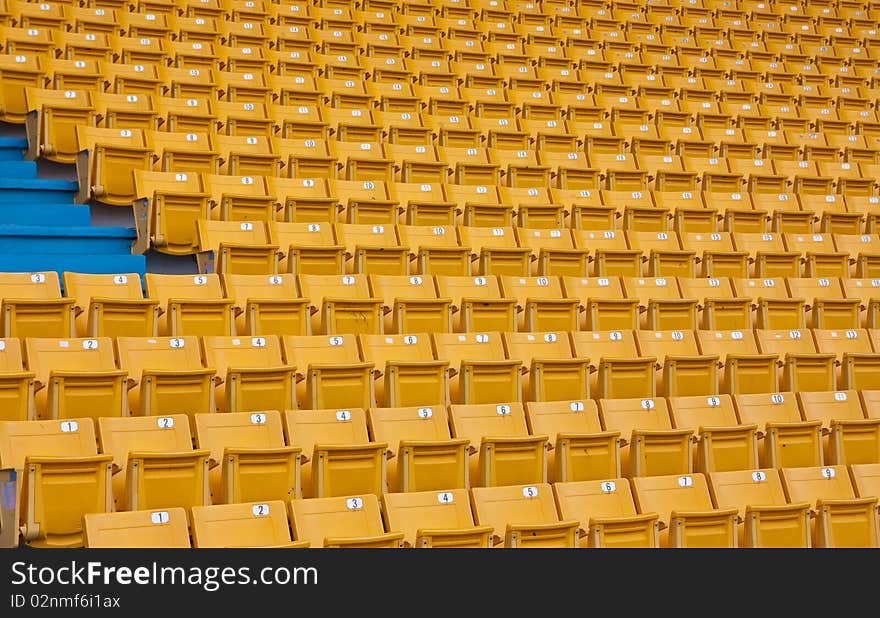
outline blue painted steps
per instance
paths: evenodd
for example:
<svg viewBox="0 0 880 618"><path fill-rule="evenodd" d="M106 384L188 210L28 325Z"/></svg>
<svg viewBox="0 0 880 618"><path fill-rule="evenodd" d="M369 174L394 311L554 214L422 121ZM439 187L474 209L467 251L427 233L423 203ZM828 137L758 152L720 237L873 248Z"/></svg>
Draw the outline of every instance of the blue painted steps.
<svg viewBox="0 0 880 618"><path fill-rule="evenodd" d="M22 160L27 146L26 138L0 137L0 271L13 272L48 271L66 271L101 273L136 272L142 275L146 272L146 256L130 254L130 246L136 235L133 228L91 226L90 206L73 203L78 183L65 180L39 178L37 162Z"/></svg>

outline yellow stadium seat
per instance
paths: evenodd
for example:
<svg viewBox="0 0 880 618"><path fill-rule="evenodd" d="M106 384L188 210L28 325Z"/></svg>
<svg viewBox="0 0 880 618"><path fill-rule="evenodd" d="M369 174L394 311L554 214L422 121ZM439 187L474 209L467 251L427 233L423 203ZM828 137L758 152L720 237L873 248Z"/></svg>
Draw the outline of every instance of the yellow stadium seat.
<svg viewBox="0 0 880 618"><path fill-rule="evenodd" d="M449 403L448 362L434 360L430 337L427 333L412 333L403 335L372 335L358 334L357 339L361 358L374 366L373 373L374 395L378 407L392 407L444 405Z"/></svg>
<svg viewBox="0 0 880 618"><path fill-rule="evenodd" d="M235 175L226 175L209 173L202 176L206 192L210 194L211 218L227 221L271 221L275 219L276 206L274 197L270 194L265 176Z"/></svg>
<svg viewBox="0 0 880 618"><path fill-rule="evenodd" d="M697 307L700 314L699 328L711 330L750 330L752 326L752 304L750 298L736 297L728 276L721 277L681 278L678 281L682 297L695 299L699 302Z"/></svg>
<svg viewBox="0 0 880 618"><path fill-rule="evenodd" d="M396 548L402 545L405 533L401 531L384 531L379 500L372 494L333 497L293 500L289 504L289 512L291 527L295 541L309 541L309 547L378 548Z"/></svg>
<svg viewBox="0 0 880 618"><path fill-rule="evenodd" d="M383 331L383 320L382 299L370 295L368 274L340 275L298 274L297 279L303 297L310 299L311 325L311 333L336 334L377 334Z"/></svg>
<svg viewBox="0 0 880 618"><path fill-rule="evenodd" d="M394 225L347 224L338 222L335 226L337 242L345 248L346 270L350 273L404 275L408 274L409 264L409 248L399 245Z"/></svg>
<svg viewBox="0 0 880 618"><path fill-rule="evenodd" d="M643 357L652 357L657 359L657 392L667 397L698 395L716 395L719 391L719 379L718 372L719 356L705 353L699 347L693 330L639 330L635 332L639 355Z"/></svg>
<svg viewBox="0 0 880 618"><path fill-rule="evenodd" d="M307 541L292 541L285 500L270 500L265 502L252 502L198 506L192 508L192 546L196 548L228 548L232 547L263 548L301 548L310 546Z"/></svg>
<svg viewBox="0 0 880 618"><path fill-rule="evenodd" d="M641 312L640 327L653 330L684 330L695 329L697 322L696 310L698 299L682 298L676 277L661 277L647 278L622 276L622 281L627 297L638 299Z"/></svg>
<svg viewBox="0 0 880 618"><path fill-rule="evenodd" d="M518 247L512 226L494 227L480 227L466 224L458 227L459 240L462 247L470 248L472 261L476 263L477 274L484 276L495 275L506 275L524 277L529 275L531 269L529 262L531 252L527 247Z"/></svg>
<svg viewBox="0 0 880 618"><path fill-rule="evenodd" d="M593 373L591 379L590 392L594 398L623 398L640 397L653 398L656 394L655 366L657 361L656 357L640 357L634 335L632 330L606 330L604 331L572 331L570 335L574 357L590 358Z"/></svg>
<svg viewBox="0 0 880 618"><path fill-rule="evenodd" d="M227 135L211 133L210 138L212 149L218 153L218 170L222 174L245 176L253 175L276 176L282 164L279 154L274 151L273 144L267 136L261 135Z"/></svg>
<svg viewBox="0 0 880 618"><path fill-rule="evenodd" d="M716 509L713 504L705 474L697 473L684 475L669 475L632 478L634 499L640 513L658 513L662 528L660 535L660 547L698 547L735 548L737 544L736 508Z"/></svg>
<svg viewBox="0 0 880 618"><path fill-rule="evenodd" d="M198 237L198 253L196 257L200 273L234 274L278 274L279 247L271 243L266 221L218 221L199 218L196 222Z"/></svg>
<svg viewBox="0 0 880 618"><path fill-rule="evenodd" d="M113 508L111 479L112 471L112 456L98 454L93 420L89 418L45 421L7 421L0 423L0 465L5 470L15 470L15 478L4 472L5 482L12 482L15 489L14 504L11 514L4 506L5 524L2 533L5 547L17 546L20 541L36 547L81 547L83 543L82 516L86 513L110 512Z"/></svg>
<svg viewBox="0 0 880 618"><path fill-rule="evenodd" d="M797 393L798 402L802 415L806 421L820 420L822 424L823 442L823 462L828 465L842 465L872 463L880 463L880 419L867 419L857 390L843 391L801 391Z"/></svg>
<svg viewBox="0 0 880 618"><path fill-rule="evenodd" d="M225 296L233 300L235 304L236 322L236 332L244 336L289 335L310 335L310 317L308 313L308 300L300 297L294 274L287 273L270 275L230 274L221 274L221 283Z"/></svg>
<svg viewBox="0 0 880 618"><path fill-rule="evenodd" d="M840 547L878 547L877 508L877 496L857 498L846 466L837 465L824 467L818 466L793 468L783 467L780 473L786 497L790 503L809 503L812 510L812 546L821 548Z"/></svg>
<svg viewBox="0 0 880 618"><path fill-rule="evenodd" d="M32 273L0 273L0 318L2 326L2 336L23 339L30 337L69 337L75 334L75 299L62 297L60 280L57 272L36 272Z"/></svg>
<svg viewBox="0 0 880 618"><path fill-rule="evenodd" d="M185 124L173 114L183 114L169 109L167 113L168 119L163 126L164 131L146 131L147 144L151 151L151 163L154 171L200 174L217 174L219 153L212 149L209 134L214 130L212 126L204 127ZM210 114L210 109L203 109L199 106L200 100L206 104L208 100L186 99L194 105L184 108L186 112L196 114L202 117ZM207 187L202 180L202 186L186 192L206 192ZM174 105L160 100L160 107Z"/></svg>
<svg viewBox="0 0 880 618"><path fill-rule="evenodd" d="M760 468L781 468L793 466L810 466L821 465L823 456L821 429L821 420L804 421L798 405L795 393L790 392L770 393L734 394L733 397L738 419L742 425L756 425L759 432L759 451Z"/></svg>
<svg viewBox="0 0 880 618"><path fill-rule="evenodd" d="M349 334L334 335L288 336L281 337L285 362L297 369L297 407L301 409L320 409L354 407L366 409L374 405L373 364L362 361L355 335Z"/></svg>
<svg viewBox="0 0 880 618"><path fill-rule="evenodd" d="M604 479L562 482L553 483L553 492L561 518L579 520L580 547L631 548L659 548L659 515L655 513L638 514L628 479L618 477L609 477Z"/></svg>
<svg viewBox="0 0 880 618"><path fill-rule="evenodd" d="M77 125L76 131L77 141L76 167L79 189L75 199L80 203L87 203L93 199L106 204L122 206L130 206L137 196L133 176L134 170L147 170L151 168L150 151L147 146L145 135L142 129L119 129L101 128Z"/></svg>
<svg viewBox="0 0 880 618"><path fill-rule="evenodd" d="M3 121L18 124L26 123L26 117L28 110L26 94L28 88L39 88L43 85L44 73L42 57L37 54L17 54L5 53L0 56L0 76L3 82L3 87L0 91L0 97L2 101L0 108L0 117Z"/></svg>
<svg viewBox="0 0 880 618"><path fill-rule="evenodd" d="M302 461L302 453L299 447L286 445L280 412L275 409L261 412L245 412L218 414L194 414L194 435L196 447L210 451L209 483L213 504L221 504L268 500L287 500L301 496L300 473Z"/></svg>
<svg viewBox="0 0 880 618"><path fill-rule="evenodd" d="M400 531L404 533L403 541L405 547L434 548L487 548L492 546L491 537L493 531L490 526L475 526L467 488L449 488L445 491L426 491L384 494L381 499L383 519L388 530Z"/></svg>
<svg viewBox="0 0 880 618"><path fill-rule="evenodd" d="M270 221L269 226L270 240L280 248L279 271L295 274L308 274L325 275L344 274L343 245L337 244L334 228L330 223L322 222L300 223Z"/></svg>
<svg viewBox="0 0 880 618"><path fill-rule="evenodd" d="M692 443L694 432L691 428L673 428L668 401L664 398L629 399L598 399L598 405L602 425L606 431L618 431L626 442L621 448L621 467L623 476L629 478L670 474L687 474L693 470L693 460Z"/></svg>
<svg viewBox="0 0 880 618"><path fill-rule="evenodd" d="M622 329L629 330L638 328L638 300L626 298L619 277L615 276L605 277L579 277L561 276L560 280L564 297L578 300L579 312L583 314L579 321L577 330L603 330Z"/></svg>
<svg viewBox="0 0 880 618"><path fill-rule="evenodd" d="M156 336L157 330L158 301L152 299L144 299L141 276L136 273L110 274L91 274L66 271L62 276L66 297L75 299L76 325L77 337Z"/></svg>
<svg viewBox="0 0 880 618"><path fill-rule="evenodd" d="M526 421L531 435L547 435L549 439L548 462L548 481L552 483L601 479L620 476L620 433L616 431L603 431L596 402L591 399L569 401L525 402Z"/></svg>
<svg viewBox="0 0 880 618"><path fill-rule="evenodd" d="M30 338L24 339L24 349L27 369L35 374L35 397L37 419L96 418L103 416L123 416L127 411L124 386L126 371L117 369L113 351L113 340L107 337L88 339L62 339Z"/></svg>
<svg viewBox="0 0 880 618"><path fill-rule="evenodd" d="M691 428L694 433L694 467L696 472L709 473L718 471L754 469L758 467L758 440L757 425L740 425L736 413L732 397L728 393L714 396L700 396L668 397L669 409L673 426L679 429Z"/></svg>
<svg viewBox="0 0 880 618"><path fill-rule="evenodd" d="M496 547L519 548L574 548L578 546L578 520L561 520L554 501L552 487L545 482L529 485L517 485L501 487L473 487L470 491L472 510L476 524L493 527L492 541Z"/></svg>
<svg viewBox="0 0 880 618"><path fill-rule="evenodd" d="M384 317L383 332L390 334L445 332L452 332L452 318L451 301L447 298L438 298L433 275L368 275L372 297L382 298Z"/></svg>
<svg viewBox="0 0 880 618"><path fill-rule="evenodd" d="M0 339L0 398L1 406L0 420L18 421L35 420L35 403L34 399L35 377L33 372L25 371L20 340L16 338Z"/></svg>
<svg viewBox="0 0 880 618"><path fill-rule="evenodd" d="M215 369L203 367L199 340L196 336L151 338L118 336L115 341L116 364L127 374L128 406L130 415L145 416L208 413L214 411L214 394Z"/></svg>
<svg viewBox="0 0 880 618"><path fill-rule="evenodd" d="M737 508L738 546L752 548L766 547L773 548L791 547L796 548L809 548L811 543L810 524L810 505L806 503L788 504L778 470L774 468L762 469L753 468L748 470L720 471L708 473L709 487L715 507L720 509Z"/></svg>
<svg viewBox="0 0 880 618"><path fill-rule="evenodd" d="M186 512L182 507L165 507L160 510L152 509L103 513L87 513L83 515L83 534L84 548L191 548Z"/></svg>
<svg viewBox="0 0 880 618"><path fill-rule="evenodd" d="M453 323L452 332L493 331L512 331L516 329L515 299L502 297L497 276L472 276L438 275L436 281L438 296L450 299Z"/></svg>
<svg viewBox="0 0 880 618"><path fill-rule="evenodd" d="M61 163L73 164L80 149L77 139L77 125L97 127L97 115L88 90L68 88L64 90L50 90L33 87L25 87L22 98L25 106L25 112L21 114L28 136L28 159L40 158ZM7 71L2 72L5 80ZM14 107L14 98L10 103Z"/></svg>
<svg viewBox="0 0 880 618"><path fill-rule="evenodd" d="M520 375L520 360L506 360L501 333L492 331L481 333L470 332L458 334L450 333L431 333L434 356L437 360L448 363L450 402L456 404L483 404L518 401L521 396Z"/></svg>
<svg viewBox="0 0 880 618"><path fill-rule="evenodd" d="M112 418L105 417L98 420L98 441L100 452L113 455L113 492L117 510L133 511L178 506L186 508L211 503L208 482L209 450L193 450L189 420L185 414L169 416Z"/></svg>
<svg viewBox="0 0 880 618"><path fill-rule="evenodd" d="M577 299L564 297L559 276L547 276L529 277L505 275L498 275L502 297L516 299L517 323L517 330L533 332L560 330L577 330L579 304Z"/></svg>
<svg viewBox="0 0 880 618"><path fill-rule="evenodd" d="M277 335L246 337L223 337L205 336L201 338L202 356L206 365L216 370L218 377L214 400L217 412L241 412L292 409L296 407L295 388L295 367L283 363L281 345Z"/></svg>
<svg viewBox="0 0 880 618"><path fill-rule="evenodd" d="M589 270L588 264L589 254L587 249L575 248L573 238L569 229L544 229L516 227L515 232L519 246L531 248L532 267L530 272L532 276L573 276L584 277L588 276Z"/></svg>
<svg viewBox="0 0 880 618"><path fill-rule="evenodd" d="M437 275L468 276L471 271L471 258L469 249L459 245L458 238L455 227L449 224L437 225L405 225L397 225L400 245L410 247L410 272L425 275Z"/></svg>
<svg viewBox="0 0 880 618"><path fill-rule="evenodd" d="M302 478L302 495L306 498L321 498L335 496L347 496L359 493L381 496L386 490L386 459L387 443L369 441L365 412L361 407L342 410L289 410L284 413L284 422L286 441L289 445L301 448L303 453Z"/></svg>
<svg viewBox="0 0 880 618"><path fill-rule="evenodd" d="M521 381L523 390L521 401L539 401L580 400L589 398L590 359L573 356L568 333L564 331L547 331L539 333L519 332L503 332L502 337L506 358L520 362Z"/></svg>
<svg viewBox="0 0 880 618"><path fill-rule="evenodd" d="M546 461L546 447L548 435L529 435L522 403L517 402L508 404L454 404L449 407L450 428L454 438L467 438L470 442L470 464L469 481L471 487L488 487L526 483L545 483L547 478Z"/></svg>
<svg viewBox="0 0 880 618"><path fill-rule="evenodd" d="M224 296L218 274L212 273L194 275L162 274L149 272L144 275L146 298L158 299L160 308L158 332L160 336L178 337L192 335L215 335L219 336L235 334L234 316L234 301Z"/></svg>
<svg viewBox="0 0 880 618"><path fill-rule="evenodd" d="M417 407L373 408L368 410L368 426L371 439L389 444L387 473L389 492L417 492L468 487L469 462L467 449L470 442L464 438L452 439L450 431L446 406L421 406Z"/></svg>

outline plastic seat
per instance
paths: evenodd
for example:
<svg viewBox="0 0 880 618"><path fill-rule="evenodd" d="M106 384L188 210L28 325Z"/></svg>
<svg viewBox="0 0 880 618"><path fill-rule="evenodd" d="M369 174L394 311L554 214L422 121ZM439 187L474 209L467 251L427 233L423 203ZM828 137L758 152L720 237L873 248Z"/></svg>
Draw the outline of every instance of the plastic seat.
<svg viewBox="0 0 880 618"><path fill-rule="evenodd" d="M192 546L196 548L226 548L230 547L263 548L301 548L310 546L307 541L291 541L291 537L285 501L273 500L262 503L252 502L192 507Z"/></svg>
<svg viewBox="0 0 880 618"><path fill-rule="evenodd" d="M380 548L396 548L402 545L405 533L401 531L385 531L378 499L372 493L345 497L333 497L293 500L289 504L289 516L294 538L298 541L308 541L309 547Z"/></svg>
<svg viewBox="0 0 880 618"><path fill-rule="evenodd" d="M678 282L683 297L696 299L698 303L697 308L700 315L699 324L701 328L706 329L731 330L752 328L752 305L751 298L737 297L728 277L680 278Z"/></svg>
<svg viewBox="0 0 880 618"><path fill-rule="evenodd" d="M716 509L712 501L705 475L696 473L684 475L670 475L632 478L634 499L640 513L659 513L661 527L660 547L717 547L732 548L737 546L736 508Z"/></svg>
<svg viewBox="0 0 880 618"><path fill-rule="evenodd" d="M730 394L741 392L775 392L779 387L779 356L774 352L764 352L756 338L770 331L760 330L698 330L697 335L700 351L704 354L717 355L719 360L720 392Z"/></svg>
<svg viewBox="0 0 880 618"><path fill-rule="evenodd" d="M875 388L877 382L876 378L877 364L880 357L874 350L870 340L870 336L866 329L850 329L842 330L813 328L812 332L817 352L835 354L836 358L835 363L839 368L836 378L837 388L843 390L854 389L858 390Z"/></svg>
<svg viewBox="0 0 880 618"><path fill-rule="evenodd" d="M589 272L589 254L587 249L581 248L575 248L571 231L567 229L533 229L518 227L514 229L519 247L531 248L531 261L532 265L530 273L533 276L572 276L587 277Z"/></svg>
<svg viewBox="0 0 880 618"><path fill-rule="evenodd" d="M452 435L456 438L465 438L470 441L470 487L490 487L515 484L523 482L541 483L546 482L547 474L546 446L547 435L529 435L522 403L517 402L509 404L452 404L449 409L449 419Z"/></svg>
<svg viewBox="0 0 880 618"><path fill-rule="evenodd" d="M0 92L3 102L2 110L0 110L0 119L5 122L20 124L24 123L28 110L26 93L29 88L42 88L44 78L43 61L41 56L33 54L17 54L5 53L0 56L0 74L4 85Z"/></svg>
<svg viewBox="0 0 880 618"><path fill-rule="evenodd" d="M375 399L379 407L397 407L448 404L448 366L446 362L434 360L429 336L423 332L403 335L358 335L358 345L363 361L374 365L373 378Z"/></svg>
<svg viewBox="0 0 880 618"><path fill-rule="evenodd" d="M452 312L453 332L492 331L512 331L516 329L515 299L502 297L498 278L494 276L465 276L437 275L436 280L438 296L449 299L451 303L450 308Z"/></svg>
<svg viewBox="0 0 880 618"><path fill-rule="evenodd" d="M113 491L116 509L129 511L165 508L176 506L187 508L211 503L208 485L209 450L193 450L188 416L182 414L169 416L112 418L98 418L98 441L101 452L113 456Z"/></svg>
<svg viewBox="0 0 880 618"><path fill-rule="evenodd" d="M682 298L676 278L672 277L662 277L648 278L622 276L621 280L625 291L628 298L638 298L640 308L640 327L652 330L693 330L697 324L697 299Z"/></svg>
<svg viewBox="0 0 880 618"><path fill-rule="evenodd" d="M295 275L288 273L269 275L229 274L221 274L221 285L225 296L233 300L236 317L236 332L243 336L292 335L310 335L310 317L308 311L309 300L300 297Z"/></svg>
<svg viewBox="0 0 880 618"><path fill-rule="evenodd" d="M271 242L278 245L281 256L279 260L279 271L297 274L309 274L324 275L343 274L344 264L343 257L344 247L336 242L336 236L332 224L323 222L301 223L280 222L272 221L268 225Z"/></svg>
<svg viewBox="0 0 880 618"><path fill-rule="evenodd" d="M13 482L15 493L11 516L3 530L4 547L15 547L21 542L36 547L81 547L83 543L82 516L86 513L111 512L113 507L111 482L112 456L98 454L93 420L89 418L47 421L5 421L0 424L0 463L3 469L15 471L15 481L5 472L5 482Z"/></svg>
<svg viewBox="0 0 880 618"><path fill-rule="evenodd" d="M831 234L797 234L787 233L782 236L788 251L798 250L803 256L803 273L805 277L847 277L849 273L848 256L836 250Z"/></svg>
<svg viewBox="0 0 880 618"><path fill-rule="evenodd" d="M572 481L597 480L620 475L620 433L616 431L603 431L596 402L590 399L570 401L526 402L525 409L527 424L532 435L547 435L549 439L548 459L548 481L552 483Z"/></svg>
<svg viewBox="0 0 880 618"><path fill-rule="evenodd" d="M759 456L761 468L776 468L821 465L822 457L821 421L804 421L799 409L795 394L791 392L768 393L733 394L738 419L742 425L757 425L759 434Z"/></svg>
<svg viewBox="0 0 880 618"><path fill-rule="evenodd" d="M619 432L625 442L621 444L621 475L627 478L669 474L687 474L693 470L693 456L691 443L694 435L693 429L687 428L675 429L672 424L667 400L663 398L647 398L641 399L629 398L603 399L597 401L604 430Z"/></svg>
<svg viewBox="0 0 880 618"><path fill-rule="evenodd" d="M691 428L694 432L694 453L695 471L706 473L730 470L746 470L758 468L758 434L756 425L740 425L736 413L732 397L726 394L711 396L669 397L669 408L673 426L680 429Z"/></svg>
<svg viewBox="0 0 880 618"><path fill-rule="evenodd" d="M214 273L196 275L172 274L162 274L149 272L144 275L146 297L158 300L160 309L158 331L160 336L215 335L234 335L234 301L224 296L218 274Z"/></svg>
<svg viewBox="0 0 880 618"><path fill-rule="evenodd" d="M664 330L637 330L635 334L639 355L643 357L653 357L657 359L657 374L655 380L657 384L657 393L667 397L697 395L716 395L719 391L719 379L718 372L719 356L705 353L699 348L693 330Z"/></svg>
<svg viewBox="0 0 880 618"><path fill-rule="evenodd" d="M180 507L170 507L162 510L147 509L123 512L87 513L83 514L83 545L87 548L191 548L186 511Z"/></svg>
<svg viewBox="0 0 880 618"><path fill-rule="evenodd" d="M732 236L730 232L702 232L689 232L680 234L681 246L695 252L698 262L698 269L701 276L718 278L725 277L748 277L748 253L734 249Z"/></svg>
<svg viewBox="0 0 880 618"><path fill-rule="evenodd" d="M0 273L0 324L2 324L2 336L23 339L29 337L70 337L75 333L75 299L62 297L59 277L56 271L27 273Z"/></svg>
<svg viewBox="0 0 880 618"><path fill-rule="evenodd" d="M753 470L717 471L708 474L709 487L714 505L720 509L736 508L738 512L738 546L752 548L768 547L773 548L807 548L811 546L810 522L810 507L809 503L788 504L778 470L773 468Z"/></svg>
<svg viewBox="0 0 880 618"><path fill-rule="evenodd" d="M92 199L111 205L129 206L137 196L132 173L136 170L147 170L151 168L150 155L142 129L118 129L100 128L77 125L77 152L87 154L79 154L76 159L79 190L76 197L77 203L87 203Z"/></svg>
<svg viewBox="0 0 880 618"><path fill-rule="evenodd" d="M788 278L786 282L792 298L802 298L805 302L805 309L809 318L808 323L812 328L829 329L860 328L860 307L858 299L845 298L840 277L819 277L817 278Z"/></svg>
<svg viewBox="0 0 880 618"><path fill-rule="evenodd" d="M126 372L117 369L113 352L113 340L107 337L87 339L30 338L24 339L24 351L27 369L35 374L35 395L36 415L38 419L95 418L102 416L123 416L127 410L124 385Z"/></svg>
<svg viewBox="0 0 880 618"><path fill-rule="evenodd" d="M155 97L159 126L166 132L174 133L178 132L184 136L191 132L201 133L206 137L202 143L207 146L207 135L216 129L217 121L217 116L212 107L212 100L208 98L196 98L178 99L170 97ZM214 153L215 165L217 153Z"/></svg>
<svg viewBox="0 0 880 618"><path fill-rule="evenodd" d="M192 172L158 172L138 170L134 172L136 197L134 205L137 239L132 250L144 254L149 248L172 255L194 255L198 249L198 233L195 221L208 218L208 194L204 192L200 175Z"/></svg>
<svg viewBox="0 0 880 618"><path fill-rule="evenodd" d="M467 488L449 488L445 491L426 491L383 494L382 499L382 515L388 530L404 531L404 546L424 548L487 548L492 546L491 537L493 530L490 526L475 526Z"/></svg>
<svg viewBox="0 0 880 618"><path fill-rule="evenodd" d="M119 336L115 341L115 354L117 366L126 374L127 406L131 415L144 416L208 413L214 411L214 390L215 368L203 366L199 340L196 336L178 337L131 337Z"/></svg>
<svg viewBox="0 0 880 618"><path fill-rule="evenodd" d="M592 373L589 392L596 398L621 397L654 397L656 393L656 385L654 381L656 357L640 357L632 330L609 330L604 331L571 331L570 336L575 357L590 358Z"/></svg>
<svg viewBox="0 0 880 618"><path fill-rule="evenodd" d="M0 405L1 412L0 420L19 421L34 420L36 415L34 398L35 376L33 372L25 371L23 360L21 342L16 338L0 339Z"/></svg>
<svg viewBox="0 0 880 618"><path fill-rule="evenodd" d="M144 299L141 278L137 273L101 275L67 272L63 272L63 278L66 296L76 300L75 310L77 315L76 326L77 335L96 337L106 336L113 337L122 335L131 336L155 336L157 331L158 302L154 300Z"/></svg>
<svg viewBox="0 0 880 618"><path fill-rule="evenodd" d="M275 220L276 208L274 196L270 195L268 185L264 176L204 174L203 181L205 189L211 196L209 201L211 218L226 221L262 221L266 222Z"/></svg>
<svg viewBox="0 0 880 618"><path fill-rule="evenodd" d="M578 546L578 520L561 520L554 502L552 487L547 482L528 485L518 485L499 487L473 487L470 492L472 510L476 524L493 527L492 541L494 545L510 548L574 548Z"/></svg>
<svg viewBox="0 0 880 618"><path fill-rule="evenodd" d="M210 135L212 149L219 154L218 169L220 173L242 176L258 175L273 176L277 175L281 161L278 153L274 152L273 145L267 136L259 135L225 135L214 133Z"/></svg>
<svg viewBox="0 0 880 618"><path fill-rule="evenodd" d="M349 334L336 335L282 336L283 357L287 364L296 368L296 386L297 407L301 409L321 409L355 407L366 409L374 405L373 364L362 361L355 335Z"/></svg>
<svg viewBox="0 0 880 618"><path fill-rule="evenodd" d="M469 487L469 473L468 440L464 438L452 439L446 406L417 406L419 407L371 408L368 412L368 428L373 440L389 444L387 474L389 492L418 492Z"/></svg>
<svg viewBox="0 0 880 618"><path fill-rule="evenodd" d="M196 221L198 237L198 248L197 261L200 272L226 274L277 274L278 270L279 250L278 246L271 243L266 223L262 221L215 221L200 218Z"/></svg>
<svg viewBox="0 0 880 618"><path fill-rule="evenodd" d="M187 175L191 173L194 177L198 174L217 174L219 154L213 150L210 141L209 134L213 127L171 127L170 123L166 125L167 131L146 131L147 145L152 152L151 157L152 167L155 172L175 172ZM185 192L207 192L207 187L202 180L203 185ZM194 105L195 113L207 114L209 110L203 110ZM186 176L175 180L179 182L188 180ZM198 104L198 100L190 99L193 103ZM165 177L158 176L161 181ZM184 191L183 186L180 191Z"/></svg>
<svg viewBox="0 0 880 618"><path fill-rule="evenodd" d="M452 315L450 298L438 298L433 275L367 275L373 297L381 298L383 303L384 321L383 332L390 334L445 332L452 332Z"/></svg>
<svg viewBox="0 0 880 618"><path fill-rule="evenodd" d="M581 400L589 397L590 359L573 356L567 331L550 332L537 333L525 332L509 332L501 333L507 358L521 362L522 401L543 401L569 399Z"/></svg>
<svg viewBox="0 0 880 618"><path fill-rule="evenodd" d="M584 314L578 319L578 330L604 330L621 329L628 330L638 328L638 300L626 298L619 277L578 277L562 276L560 279L564 297L578 300L580 314Z"/></svg>
<svg viewBox="0 0 880 618"><path fill-rule="evenodd" d="M210 451L210 468L208 477L213 504L223 504L256 501L289 499L301 497L300 472L302 461L302 451L298 446L286 446L280 411L267 410L260 412L245 412L218 414L198 414L194 416L194 435L196 447Z"/></svg>
<svg viewBox="0 0 880 618"><path fill-rule="evenodd" d="M76 127L80 125L97 127L97 115L88 90L70 88L58 91L25 86L22 95L23 109L19 113L21 117L19 123L25 123L28 134L28 158L34 159L39 158L51 161L70 164L75 162L79 147ZM13 98L5 105L11 105L15 110L15 99ZM9 71L5 70L1 73L6 80ZM10 98L4 94L4 101Z"/></svg>
<svg viewBox="0 0 880 618"><path fill-rule="evenodd" d="M811 507L812 521L812 547L854 547L869 548L878 546L877 517L877 497L857 498L846 466L835 466L785 467L780 471L786 497L790 503L808 503Z"/></svg>
<svg viewBox="0 0 880 618"><path fill-rule="evenodd" d="M800 252L789 251L785 246L781 235L766 232L760 233L733 232L734 245L737 251L745 251L749 253L749 261L752 266L752 276L760 278L771 277L795 277L800 276Z"/></svg>
<svg viewBox="0 0 880 618"><path fill-rule="evenodd" d="M457 230L453 225L397 225L398 235L401 245L410 248L409 272L425 275L439 275L466 276L471 273L471 257L469 249L459 246Z"/></svg>
<svg viewBox="0 0 880 618"><path fill-rule="evenodd" d="M301 448L304 455L301 476L303 498L324 498L334 496L349 496L362 493L380 497L386 490L386 452L389 444L369 441L365 411L359 407L343 410L330 409L314 410L289 410L284 413L284 422L286 441L289 445Z"/></svg>
<svg viewBox="0 0 880 618"><path fill-rule="evenodd" d="M517 331L539 332L557 330L576 330L578 322L578 300L564 297L559 278L555 276L523 277L500 275L499 279L502 297L517 299Z"/></svg>
<svg viewBox="0 0 880 618"><path fill-rule="evenodd" d="M297 279L302 297L310 299L311 325L311 332L315 334L357 334L361 333L378 334L382 332L383 322L382 299L373 297L370 293L368 275L364 274L344 275L326 275L298 274Z"/></svg>
<svg viewBox="0 0 880 618"><path fill-rule="evenodd" d="M564 519L579 520L580 547L623 548L659 548L659 516L655 513L638 514L629 481L620 477L608 477L604 479L562 482L553 483L553 491L558 511Z"/></svg>
<svg viewBox="0 0 880 618"><path fill-rule="evenodd" d="M352 274L372 274L407 275L409 268L409 248L399 245L394 225L347 224L337 223L335 229L337 242L346 249L344 255L347 264L346 271Z"/></svg>
<svg viewBox="0 0 880 618"><path fill-rule="evenodd" d="M524 277L528 276L531 270L529 261L531 252L527 247L519 247L512 227L487 227L467 225L458 226L458 232L460 245L471 250L471 260L476 263L476 273L483 276L494 275L506 275Z"/></svg>
<svg viewBox="0 0 880 618"><path fill-rule="evenodd" d="M280 341L276 335L248 337L218 337L206 336L202 338L202 354L206 364L217 371L218 377L215 393L215 404L217 412L237 412L293 409L297 405L294 393L295 381L295 367L283 363Z"/></svg>
<svg viewBox="0 0 880 618"><path fill-rule="evenodd" d="M681 249L677 232L643 232L627 229L625 233L629 247L642 253L647 266L643 272L648 276L693 278L696 274L696 251Z"/></svg>
<svg viewBox="0 0 880 618"><path fill-rule="evenodd" d="M857 390L847 391L801 391L797 393L798 402L803 418L808 421L820 420L822 424L824 454L823 462L828 465L841 465L871 463L880 463L880 419L867 419Z"/></svg>
<svg viewBox="0 0 880 618"><path fill-rule="evenodd" d="M521 397L520 366L519 360L506 360L501 333L492 331L483 333L473 332L459 334L447 333L431 333L434 356L437 360L448 363L450 402L456 404L487 404L497 402L516 402Z"/></svg>

